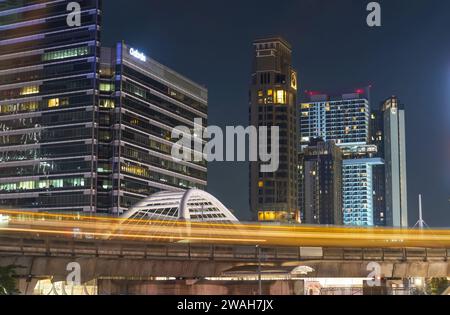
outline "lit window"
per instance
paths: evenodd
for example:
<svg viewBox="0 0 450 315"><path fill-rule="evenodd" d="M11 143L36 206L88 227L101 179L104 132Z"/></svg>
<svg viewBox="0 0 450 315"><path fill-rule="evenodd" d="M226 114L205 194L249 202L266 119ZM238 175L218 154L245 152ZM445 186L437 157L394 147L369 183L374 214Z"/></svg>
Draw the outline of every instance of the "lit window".
<svg viewBox="0 0 450 315"><path fill-rule="evenodd" d="M107 92L115 91L114 90L114 88L112 84L102 83L100 85L100 91Z"/></svg>
<svg viewBox="0 0 450 315"><path fill-rule="evenodd" d="M52 98L54 99L49 99L48 102L48 107L51 108L55 107L59 107L60 103L60 102L59 98Z"/></svg>
<svg viewBox="0 0 450 315"><path fill-rule="evenodd" d="M31 85L33 86L28 86L22 87L20 91L20 95L25 96L23 95L28 95L35 94L39 93L39 86L37 85Z"/></svg>
<svg viewBox="0 0 450 315"><path fill-rule="evenodd" d="M99 107L102 108L107 108L111 109L115 108L115 102L113 100L105 99L100 99L99 103Z"/></svg>
<svg viewBox="0 0 450 315"><path fill-rule="evenodd" d="M282 90L277 90L276 93L276 103L279 104L286 104L286 91Z"/></svg>

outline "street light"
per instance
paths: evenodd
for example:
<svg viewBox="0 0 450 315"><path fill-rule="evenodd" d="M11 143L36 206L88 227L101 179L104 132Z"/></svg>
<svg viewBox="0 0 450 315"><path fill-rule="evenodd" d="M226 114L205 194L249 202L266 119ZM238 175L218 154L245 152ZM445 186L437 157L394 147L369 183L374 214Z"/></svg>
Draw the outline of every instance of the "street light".
<svg viewBox="0 0 450 315"><path fill-rule="evenodd" d="M10 217L9 216L0 214L0 225L8 225L9 221L10 221Z"/></svg>

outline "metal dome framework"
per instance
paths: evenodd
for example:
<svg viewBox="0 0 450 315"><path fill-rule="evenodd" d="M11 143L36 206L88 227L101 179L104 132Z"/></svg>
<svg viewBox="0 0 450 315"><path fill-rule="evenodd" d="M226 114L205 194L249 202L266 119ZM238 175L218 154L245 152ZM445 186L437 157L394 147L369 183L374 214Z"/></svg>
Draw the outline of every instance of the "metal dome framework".
<svg viewBox="0 0 450 315"><path fill-rule="evenodd" d="M183 220L195 222L238 222L237 218L216 198L210 194L204 191L196 189L192 189L185 191L164 191L156 193L146 198L134 206L121 217L125 219L142 220L159 220L164 221Z"/></svg>

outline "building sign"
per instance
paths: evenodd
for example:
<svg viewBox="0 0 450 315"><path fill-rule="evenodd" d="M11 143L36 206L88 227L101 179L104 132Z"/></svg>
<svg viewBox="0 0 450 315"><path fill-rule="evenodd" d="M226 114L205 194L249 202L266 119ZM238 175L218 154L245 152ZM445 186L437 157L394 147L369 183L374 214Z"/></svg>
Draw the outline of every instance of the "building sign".
<svg viewBox="0 0 450 315"><path fill-rule="evenodd" d="M294 88L292 89L297 90L297 75L295 71L291 71L291 88Z"/></svg>
<svg viewBox="0 0 450 315"><path fill-rule="evenodd" d="M131 55L136 58L144 62L146 62L146 57L143 53L136 49L132 48L131 47L129 51L130 55Z"/></svg>

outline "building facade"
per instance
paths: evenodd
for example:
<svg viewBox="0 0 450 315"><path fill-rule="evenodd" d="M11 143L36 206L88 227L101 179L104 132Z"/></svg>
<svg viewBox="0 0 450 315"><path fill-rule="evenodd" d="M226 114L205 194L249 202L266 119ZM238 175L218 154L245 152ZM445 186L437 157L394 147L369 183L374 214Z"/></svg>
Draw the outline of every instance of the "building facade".
<svg viewBox="0 0 450 315"><path fill-rule="evenodd" d="M299 155L299 167L300 171L299 178L302 178L299 182L299 203L302 216L302 222L306 224L335 225L342 225L343 221L342 204L342 150L332 142L325 142L321 139L312 139L309 145Z"/></svg>
<svg viewBox="0 0 450 315"><path fill-rule="evenodd" d="M385 164L373 166L373 199L374 221L374 226L386 226L386 211L385 182ZM370 144L377 146L377 157L384 159L384 130L383 113L379 110L372 110L370 124Z"/></svg>
<svg viewBox="0 0 450 315"><path fill-rule="evenodd" d="M72 27L67 24L67 1L9 1L0 3L0 151L0 206L43 211L60 210L94 212L96 208L97 145L98 133L96 108L99 84L98 77L100 50L100 1L94 0L77 1L81 7L81 25Z"/></svg>
<svg viewBox="0 0 450 315"><path fill-rule="evenodd" d="M359 89L352 93L344 94L335 96L312 92L307 93L308 100L300 105L300 141L302 150L306 149L311 138L320 137L327 141L335 143L342 151L343 156L342 169L342 221L344 225L371 226L375 224L376 208L379 204L376 193L383 194L379 187L374 185L380 178L379 172L385 162L377 156L377 145L371 145L371 135L369 90Z"/></svg>
<svg viewBox="0 0 450 315"><path fill-rule="evenodd" d="M191 188L206 189L207 181L207 164L204 158L199 161L174 161L171 154L175 139L171 138L172 130L178 126L189 127L192 136L194 131L194 119L202 119L202 126L207 126L207 90L199 85L141 53L136 49L123 43L118 43L115 49L105 50L106 59L113 55L114 76L111 88L107 88L114 105L111 124L112 130L111 139L104 139L111 142L112 160L112 211L122 213L145 197L162 190L177 191ZM203 150L205 142L201 137L192 137L192 140L198 142Z"/></svg>
<svg viewBox="0 0 450 315"><path fill-rule="evenodd" d="M376 208L374 202L374 197L376 189L375 173L375 169L384 165L383 159L379 158L377 154L377 149L375 145L359 145L355 146L342 147L344 157L343 164L343 219L344 225L355 226L374 226L376 222Z"/></svg>
<svg viewBox="0 0 450 315"><path fill-rule="evenodd" d="M384 126L384 154L386 162L385 181L386 179L386 207L387 225L397 227L408 227L407 194L406 152L405 121L405 112L397 97L390 97L384 101L382 106Z"/></svg>
<svg viewBox="0 0 450 315"><path fill-rule="evenodd" d="M172 145L179 139L171 139L171 130L177 126L186 126L193 129L194 118L202 119L202 125L207 126L207 90L181 75L149 58L139 51L122 43L113 48L102 47L100 39L102 1L98 0L81 0L81 26L69 26L67 1L31 1L0 2L0 206L39 211L97 212L117 215L124 212L135 203L160 190L180 190L192 188L206 189L206 161L191 162L175 161L171 158ZM203 140L194 137L194 141L204 144Z"/></svg>
<svg viewBox="0 0 450 315"><path fill-rule="evenodd" d="M249 182L250 207L255 220L264 221L299 221L297 167L298 152L296 102L297 89L298 85L296 72L292 65L292 47L282 38L276 37L258 40L253 43L254 49L254 58L252 78L250 90L250 100L249 119L250 125L258 127L265 126L278 126L280 139L279 146L279 169L272 173L260 173L260 161L250 163Z"/></svg>
<svg viewBox="0 0 450 315"><path fill-rule="evenodd" d="M364 90L359 90L354 93L346 94L335 96L311 92L308 95L309 101L301 104L300 115L300 127L301 141L302 145L307 145L311 138L319 137L327 141L334 141L338 146L357 145L363 145L368 143L369 135L369 122L370 108L369 101Z"/></svg>

